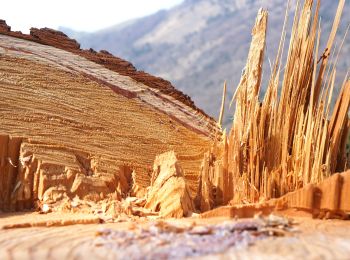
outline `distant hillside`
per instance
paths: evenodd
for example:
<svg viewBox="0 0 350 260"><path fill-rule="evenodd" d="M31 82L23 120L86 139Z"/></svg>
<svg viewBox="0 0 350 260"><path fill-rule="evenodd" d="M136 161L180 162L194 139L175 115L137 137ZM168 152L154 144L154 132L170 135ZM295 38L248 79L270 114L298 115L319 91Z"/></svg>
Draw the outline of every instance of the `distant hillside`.
<svg viewBox="0 0 350 260"><path fill-rule="evenodd" d="M229 96L231 96L239 81L240 75L245 63L249 46L251 29L259 7L267 8L269 12L269 25L267 55L273 63L275 51L279 42L287 0L186 0L182 4L167 11L161 11L152 15L92 33L80 33L63 28L59 28L70 36L76 38L84 48L105 49L116 55L131 61L136 67L169 80L178 88L191 96L197 105L216 118L219 111L223 81L227 79L229 88ZM331 28L338 1L328 0L322 0L321 7L323 47ZM350 64L350 36L343 48L338 70L339 78L338 82L342 81ZM337 41L338 46L350 21L350 1L347 1ZM265 62L265 76L269 70L269 63ZM293 17L291 12L290 21ZM228 114L226 120L230 119Z"/></svg>

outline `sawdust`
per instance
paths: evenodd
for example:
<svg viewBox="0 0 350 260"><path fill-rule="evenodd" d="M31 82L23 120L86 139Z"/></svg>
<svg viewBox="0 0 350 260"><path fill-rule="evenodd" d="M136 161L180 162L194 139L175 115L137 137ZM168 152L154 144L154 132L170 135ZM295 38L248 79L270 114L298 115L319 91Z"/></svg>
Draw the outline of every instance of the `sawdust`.
<svg viewBox="0 0 350 260"><path fill-rule="evenodd" d="M236 222L237 221L229 221L214 225L196 225L194 222L188 225L183 225L160 221L149 224L145 226L133 228L133 230L122 231L110 229L101 229L96 234L96 238L94 242L94 247L106 247L113 251L118 252L118 258L123 259L156 259L160 258L165 259L181 259L191 257L197 257L215 254L229 253L229 249L247 247L271 236L281 236L290 235L296 230L292 228L292 221L280 217L271 215L267 218L259 217L255 219Z"/></svg>

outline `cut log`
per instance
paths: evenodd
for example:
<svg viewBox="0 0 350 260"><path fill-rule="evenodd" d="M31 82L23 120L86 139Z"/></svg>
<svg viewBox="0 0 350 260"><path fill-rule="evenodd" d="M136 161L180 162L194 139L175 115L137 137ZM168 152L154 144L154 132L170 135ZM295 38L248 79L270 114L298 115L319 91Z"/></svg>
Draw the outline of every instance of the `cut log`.
<svg viewBox="0 0 350 260"><path fill-rule="evenodd" d="M97 195L118 192L122 195L127 195L131 187L131 172L136 171L139 190L149 187L153 160L157 154L171 150L177 153L193 197L198 188L199 168L204 152L209 148L216 134L219 130L216 122L196 107L190 99L165 81L142 72L138 72L131 64L104 52L84 51L79 48L79 44L59 32L50 29L32 30L30 35L11 32L5 22L0 22L0 134L0 165L1 169L0 184L0 208L8 209L32 207L34 201L42 199L45 191L60 184L64 186L68 195L83 198L91 192ZM27 166L17 167L21 144L21 156L32 156ZM13 206L10 206L10 194L15 188ZM129 169L126 177L125 166Z"/></svg>

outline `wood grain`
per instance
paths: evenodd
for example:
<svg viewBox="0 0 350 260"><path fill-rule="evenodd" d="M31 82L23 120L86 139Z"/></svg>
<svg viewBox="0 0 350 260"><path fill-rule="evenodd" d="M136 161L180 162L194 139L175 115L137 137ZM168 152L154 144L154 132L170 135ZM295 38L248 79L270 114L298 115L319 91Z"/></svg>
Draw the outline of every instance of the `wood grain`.
<svg viewBox="0 0 350 260"><path fill-rule="evenodd" d="M42 200L46 191L52 187L64 186L68 196L105 195L117 191L118 183L131 171L135 171L139 185L145 187L149 185L151 170L156 155L172 150L177 153L193 196L196 192L201 158L212 142L213 136L212 131L217 128L215 121L173 97L137 81L133 78L110 70L81 56L63 50L29 41L0 34L0 133L3 134L0 152L1 168L0 187L5 186L0 193L0 207L12 210L32 207L35 200ZM10 141L20 136L21 143L15 147ZM18 158L29 158L27 164L20 166ZM125 186L119 193L126 193Z"/></svg>
<svg viewBox="0 0 350 260"><path fill-rule="evenodd" d="M0 259L7 259L118 259L118 252L108 248L96 245L95 233L102 228L120 229L128 229L132 223L116 223L117 224L83 225L79 225L47 228L41 227L6 230L0 230ZM346 221L326 221L314 220L306 218L299 218L295 220L300 224L296 226L299 231L292 236L262 240L247 248L234 248L224 254L212 256L207 256L208 259L281 259L281 257L288 259L349 259L350 253L350 234L348 231L350 227L350 222ZM29 213L18 215L2 215L0 223L17 222L37 218L38 214ZM226 219L211 219L207 220L191 219L177 220L183 222L191 222L195 221L199 224L211 223L211 224L220 222ZM61 215L59 216L52 216L49 218L72 218L72 215L66 216ZM48 216L38 216L42 219ZM75 216L75 218L80 218L83 216Z"/></svg>

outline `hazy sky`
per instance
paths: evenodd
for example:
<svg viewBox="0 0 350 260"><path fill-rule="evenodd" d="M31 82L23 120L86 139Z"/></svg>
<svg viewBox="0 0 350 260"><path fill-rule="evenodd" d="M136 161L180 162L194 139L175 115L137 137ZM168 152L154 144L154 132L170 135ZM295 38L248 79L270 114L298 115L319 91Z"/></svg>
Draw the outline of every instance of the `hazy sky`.
<svg viewBox="0 0 350 260"><path fill-rule="evenodd" d="M91 0L3 0L1 4L0 13L0 19L6 20L7 24L11 26L13 30L20 30L27 33L30 27L48 27L56 29L60 26L68 27L75 30L92 31L100 29L123 22L127 20L151 14L161 9L169 8L184 1L182 0Z"/></svg>

